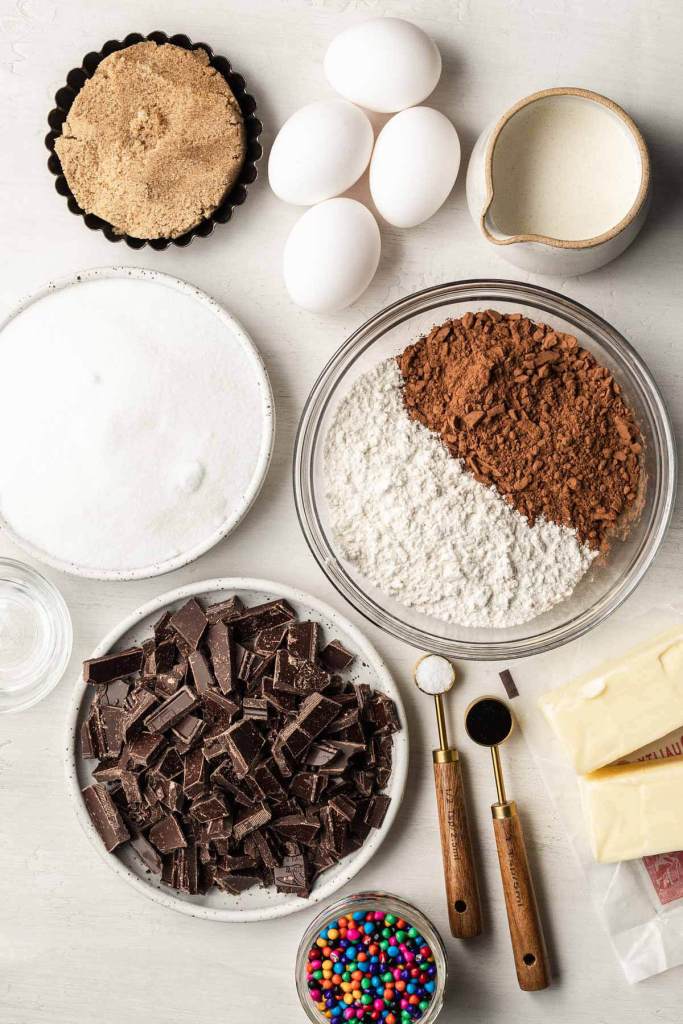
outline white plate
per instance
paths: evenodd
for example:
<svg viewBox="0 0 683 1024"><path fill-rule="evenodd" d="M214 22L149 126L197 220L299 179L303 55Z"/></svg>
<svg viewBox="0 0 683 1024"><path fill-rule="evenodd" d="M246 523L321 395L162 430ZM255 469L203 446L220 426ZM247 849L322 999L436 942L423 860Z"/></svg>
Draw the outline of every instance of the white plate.
<svg viewBox="0 0 683 1024"><path fill-rule="evenodd" d="M245 922L267 920L291 914L329 897L350 880L368 861L387 835L402 799L408 764L408 738L406 717L399 692L388 670L375 650L356 628L332 608L305 593L275 582L249 578L223 578L191 584L166 593L139 608L115 627L94 650L91 657L99 657L115 649L124 649L139 642L151 634L152 624L166 608L176 608L194 595L212 602L237 593L248 606L278 598L285 598L301 618L309 618L320 623L328 639L336 637L357 657L348 678L369 683L372 687L389 695L396 704L402 727L394 736L392 773L386 792L392 799L382 827L371 831L364 845L318 878L308 899L279 893L273 888L256 887L238 896L213 891L205 895L188 896L162 885L160 878L150 874L128 845L109 854L92 824L80 791L92 782L91 763L81 759L78 740L81 725L88 711L92 695L79 677L69 713L66 764L68 784L80 824L95 849L112 870L144 896L168 908L199 918L232 922Z"/></svg>
<svg viewBox="0 0 683 1024"><path fill-rule="evenodd" d="M18 317L40 301L49 300L51 295L70 287L78 287L81 283L111 279L133 279L167 287L197 302L205 317L207 310L219 320L223 327L226 341L245 356L260 402L261 442L249 483L230 508L228 516L218 527L188 549L143 566L121 566L100 568L82 565L40 548L17 532L1 515L0 526L17 545L37 560L69 574L88 578L122 580L149 578L172 571L193 561L221 540L237 526L258 495L268 470L274 441L274 404L270 384L264 364L253 342L236 319L205 293L189 284L170 276L146 269L129 267L106 267L88 270L67 278L52 282L19 304L0 325L0 333ZM191 351L191 339L188 339L188 357Z"/></svg>

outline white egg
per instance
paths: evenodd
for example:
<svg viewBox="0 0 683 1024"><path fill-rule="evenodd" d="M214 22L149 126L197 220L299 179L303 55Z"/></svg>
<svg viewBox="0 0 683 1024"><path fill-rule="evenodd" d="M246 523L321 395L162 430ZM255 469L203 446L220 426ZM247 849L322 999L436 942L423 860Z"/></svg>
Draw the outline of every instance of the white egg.
<svg viewBox="0 0 683 1024"><path fill-rule="evenodd" d="M269 182L274 193L282 200L297 205L312 205L340 194L352 186L364 172L370 159L374 139L372 127L365 113L356 106L342 99L331 99L309 104L296 112L284 123L276 137L271 150L268 167Z"/></svg>
<svg viewBox="0 0 683 1024"><path fill-rule="evenodd" d="M360 203L348 198L334 198L319 204L306 211L294 226L286 242L283 261L284 280L292 300L299 306L312 312L334 312L349 306L365 291L374 276L378 265L381 245L379 229L372 213Z"/></svg>
<svg viewBox="0 0 683 1024"><path fill-rule="evenodd" d="M451 122L440 112L428 107L415 107L399 113L388 121L378 136L372 158L369 178L372 197L378 211L392 225L405 228L419 225L436 213L451 192L457 176L460 160L460 145L457 133Z"/></svg>
<svg viewBox="0 0 683 1024"><path fill-rule="evenodd" d="M325 74L332 87L345 98L370 110L381 112L395 112L420 103L433 91L441 75L441 56L434 42L417 26L400 18L380 17L362 22L347 29L335 37L328 48L324 61Z"/></svg>

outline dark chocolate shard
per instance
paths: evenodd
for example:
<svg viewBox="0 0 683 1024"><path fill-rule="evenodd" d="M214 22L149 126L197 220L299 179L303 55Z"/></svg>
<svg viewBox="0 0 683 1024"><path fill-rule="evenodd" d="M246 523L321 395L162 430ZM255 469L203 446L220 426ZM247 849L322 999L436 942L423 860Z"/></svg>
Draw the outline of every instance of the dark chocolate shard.
<svg viewBox="0 0 683 1024"><path fill-rule="evenodd" d="M203 734L205 729L205 724L203 720L194 715L189 714L179 720L171 729L171 734L182 749L183 753L187 751L199 741Z"/></svg>
<svg viewBox="0 0 683 1024"><path fill-rule="evenodd" d="M237 676L236 651L230 628L224 622L217 622L209 627L207 640L211 656L214 674L221 690L224 694L228 694L235 688Z"/></svg>
<svg viewBox="0 0 683 1024"><path fill-rule="evenodd" d="M262 630L257 636L254 643L254 649L256 653L262 657L267 658L273 656L283 644L289 628L285 625L278 625Z"/></svg>
<svg viewBox="0 0 683 1024"><path fill-rule="evenodd" d="M309 695L302 703L295 721L298 727L312 740L327 728L340 712L340 706L332 699L323 696L318 691Z"/></svg>
<svg viewBox="0 0 683 1024"><path fill-rule="evenodd" d="M122 651L108 654L99 658L86 660L83 665L83 677L85 682L91 684L105 684L138 672L142 668L143 660L143 652L141 647L133 647Z"/></svg>
<svg viewBox="0 0 683 1024"><path fill-rule="evenodd" d="M235 821L233 831L233 837L235 841L239 841L251 832L264 826L271 820L271 813L267 804L262 801L257 804L252 808L244 811L239 814Z"/></svg>
<svg viewBox="0 0 683 1024"><path fill-rule="evenodd" d="M268 704L266 700L261 698L251 698L245 697L243 700L243 717L258 721L267 722L268 718Z"/></svg>
<svg viewBox="0 0 683 1024"><path fill-rule="evenodd" d="M130 690L130 682L123 679L118 679L102 686L99 694L100 704L120 708L124 707L126 699Z"/></svg>
<svg viewBox="0 0 683 1024"><path fill-rule="evenodd" d="M230 873L217 880L217 885L226 892L232 895L238 895L256 885L262 884L262 879L259 875Z"/></svg>
<svg viewBox="0 0 683 1024"><path fill-rule="evenodd" d="M286 796L285 790L275 775L272 769L273 762L266 761L257 765L253 772L253 781L259 789L262 795L270 800L284 800Z"/></svg>
<svg viewBox="0 0 683 1024"><path fill-rule="evenodd" d="M201 748L196 748L185 755L183 765L183 789L185 796L189 799L193 799L201 794L205 791L207 779L206 764Z"/></svg>
<svg viewBox="0 0 683 1024"><path fill-rule="evenodd" d="M198 869L197 848L195 842L189 842L186 848L177 849L174 854L175 863L174 867L175 879L175 887L180 891L190 895L196 895L199 890L198 884L199 880Z"/></svg>
<svg viewBox="0 0 683 1024"><path fill-rule="evenodd" d="M519 692L510 670L506 669L499 673L500 678L506 692L507 698L512 699L519 696Z"/></svg>
<svg viewBox="0 0 683 1024"><path fill-rule="evenodd" d="M163 748L166 744L165 738L160 735L153 735L145 733L141 733L128 743L128 753L130 758L133 763L142 767L148 767L152 762L155 757Z"/></svg>
<svg viewBox="0 0 683 1024"><path fill-rule="evenodd" d="M292 623L287 630L287 648L292 657L298 660L306 660L314 663L316 659L320 634L320 628L318 623L310 621Z"/></svg>
<svg viewBox="0 0 683 1024"><path fill-rule="evenodd" d="M275 690L273 677L264 676L261 685L261 691L264 698L275 711L280 713L287 714L297 708L298 702L298 698L295 691Z"/></svg>
<svg viewBox="0 0 683 1024"><path fill-rule="evenodd" d="M81 756L85 759L90 759L98 757L93 741L93 738L91 734L89 721L87 720L82 723L80 731Z"/></svg>
<svg viewBox="0 0 683 1024"><path fill-rule="evenodd" d="M216 790L209 795L194 801L191 806L190 813L192 818L199 823L207 822L217 818L224 818L228 811L224 799Z"/></svg>
<svg viewBox="0 0 683 1024"><path fill-rule="evenodd" d="M205 710L205 716L210 722L219 724L227 727L236 714L239 710L239 705L216 691L206 692L201 694L201 702Z"/></svg>
<svg viewBox="0 0 683 1024"><path fill-rule="evenodd" d="M185 685L177 691L174 695L166 700L145 719L145 728L151 732L163 732L169 729L183 718L196 707L198 700L196 695Z"/></svg>
<svg viewBox="0 0 683 1024"><path fill-rule="evenodd" d="M326 783L326 778L318 773L310 772L299 772L293 777L290 788L290 793L308 805L313 804L317 802Z"/></svg>
<svg viewBox="0 0 683 1024"><path fill-rule="evenodd" d="M162 860L157 851L154 847L142 833L138 832L131 838L131 846L147 869L154 874L160 874L162 870Z"/></svg>
<svg viewBox="0 0 683 1024"><path fill-rule="evenodd" d="M278 599L250 608L232 622L235 632L235 638L241 643L252 638L265 629L291 622L296 615L284 599Z"/></svg>
<svg viewBox="0 0 683 1024"><path fill-rule="evenodd" d="M149 840L161 854L170 853L174 850L187 847L187 842L177 819L173 814L168 814L155 824L149 832Z"/></svg>
<svg viewBox="0 0 683 1024"><path fill-rule="evenodd" d="M206 618L210 625L220 622L229 622L238 617L244 612L244 605L240 598L236 595L223 601L209 605L206 609Z"/></svg>
<svg viewBox="0 0 683 1024"><path fill-rule="evenodd" d="M153 632L156 643L161 643L170 636L171 630L170 626L171 612L166 609L155 623L153 627Z"/></svg>
<svg viewBox="0 0 683 1024"><path fill-rule="evenodd" d="M327 644L320 652L320 660L324 668L331 673L337 673L345 671L352 663L354 659L354 655L346 649L338 639L334 639Z"/></svg>
<svg viewBox="0 0 683 1024"><path fill-rule="evenodd" d="M159 705L157 698L146 689L139 689L128 697L126 701L127 708L123 724L124 738L128 741L142 729L143 720Z"/></svg>
<svg viewBox="0 0 683 1024"><path fill-rule="evenodd" d="M188 665L194 687L200 695L204 692L210 692L215 685L216 681L203 654L199 651L193 651L188 658Z"/></svg>
<svg viewBox="0 0 683 1024"><path fill-rule="evenodd" d="M259 675L264 666L264 659L252 651L236 643L237 677L243 682L248 683Z"/></svg>
<svg viewBox="0 0 683 1024"><path fill-rule="evenodd" d="M259 757L265 741L263 736L251 720L244 719L229 728L226 733L227 751L231 758L235 772L238 778L242 778L248 773Z"/></svg>
<svg viewBox="0 0 683 1024"><path fill-rule="evenodd" d="M329 807L331 811L346 820L350 824L354 819L356 815L356 807L352 801L346 796L339 794L329 801Z"/></svg>
<svg viewBox="0 0 683 1024"><path fill-rule="evenodd" d="M338 755L338 750L325 741L315 743L310 747L304 759L305 764L312 767L323 767L333 761Z"/></svg>
<svg viewBox="0 0 683 1024"><path fill-rule="evenodd" d="M292 814L273 820L271 827L275 832L287 838L292 839L301 844L307 846L313 845L320 828L319 823L308 818L302 814Z"/></svg>
<svg viewBox="0 0 683 1024"><path fill-rule="evenodd" d="M278 892L300 896L304 898L308 896L310 891L308 877L307 862L303 855L285 858L282 864L277 866L273 869L273 876L275 885Z"/></svg>
<svg viewBox="0 0 683 1024"><path fill-rule="evenodd" d="M170 624L175 631L186 643L191 651L196 650L208 625L206 616L200 604L195 598L191 598L177 611L171 617Z"/></svg>
<svg viewBox="0 0 683 1024"><path fill-rule="evenodd" d="M85 805L94 826L104 843L107 850L111 852L130 838L130 834L105 785L95 784L85 788L82 792Z"/></svg>
<svg viewBox="0 0 683 1024"><path fill-rule="evenodd" d="M381 827L383 823L391 801L390 797L383 794L375 794L370 800L369 804L364 817L364 822L373 828L377 829Z"/></svg>

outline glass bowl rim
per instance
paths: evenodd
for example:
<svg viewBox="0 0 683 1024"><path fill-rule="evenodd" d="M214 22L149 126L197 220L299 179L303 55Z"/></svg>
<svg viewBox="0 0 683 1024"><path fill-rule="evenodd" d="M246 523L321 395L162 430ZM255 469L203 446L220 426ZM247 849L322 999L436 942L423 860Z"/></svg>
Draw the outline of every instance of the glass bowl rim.
<svg viewBox="0 0 683 1024"><path fill-rule="evenodd" d="M51 581L31 565L10 557L0 557L0 570L7 568L23 575L50 603L49 611L56 633L56 644L49 665L45 669L40 682L35 682L19 691L16 703L0 706L0 714L16 714L29 709L41 701L53 691L64 676L71 657L73 642L73 624L67 604L61 593Z"/></svg>
<svg viewBox="0 0 683 1024"><path fill-rule="evenodd" d="M427 914L408 900L383 890L365 890L343 896L321 909L309 923L302 935L297 951L295 965L295 984L302 1008L313 1024L319 1024L324 1018L313 1006L308 994L304 972L307 955L312 942L326 922L335 917L345 909L357 910L362 904L369 909L375 905L383 905L391 912L397 912L408 922L419 927L420 931L427 940L435 956L437 984L430 1005L414 1024L432 1024L442 1011L448 979L448 954L440 933Z"/></svg>
<svg viewBox="0 0 683 1024"><path fill-rule="evenodd" d="M544 287L506 279L480 278L447 282L414 292L388 305L361 324L332 355L314 382L302 411L295 438L293 462L293 484L295 508L302 532L313 556L330 583L360 614L386 633L414 647L466 660L494 661L521 658L547 652L585 635L612 614L638 586L654 559L670 523L675 501L677 474L676 445L670 417L654 378L641 356L618 330L585 305ZM483 641L462 641L431 633L403 621L385 610L352 580L338 558L321 523L312 488L313 457L323 417L342 377L361 355L384 334L419 313L426 313L449 301L518 301L560 318L598 340L629 379L651 422L651 446L656 466L649 486L653 489L650 525L625 572L595 603L563 623L520 638Z"/></svg>

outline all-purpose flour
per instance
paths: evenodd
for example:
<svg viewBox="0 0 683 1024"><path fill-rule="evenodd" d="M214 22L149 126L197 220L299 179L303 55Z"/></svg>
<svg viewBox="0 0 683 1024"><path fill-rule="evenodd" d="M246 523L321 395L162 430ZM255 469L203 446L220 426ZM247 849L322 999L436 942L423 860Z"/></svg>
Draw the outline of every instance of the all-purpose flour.
<svg viewBox="0 0 683 1024"><path fill-rule="evenodd" d="M150 567L194 549L241 512L256 472L264 440L264 416L269 397L263 394L253 358L232 329L204 301L159 282L125 277L82 282L48 294L17 315L0 333L0 352L3 370L0 382L0 513L16 534L51 556L86 569L124 571Z"/></svg>
<svg viewBox="0 0 683 1024"><path fill-rule="evenodd" d="M407 418L401 395L401 375L395 360L390 358L362 376L340 402L325 439L324 456L325 488L335 534L343 555L374 585L405 605L424 614L465 626L510 626L526 622L569 596L595 556L570 529L540 520L532 527L492 489L477 482L426 427Z"/></svg>

